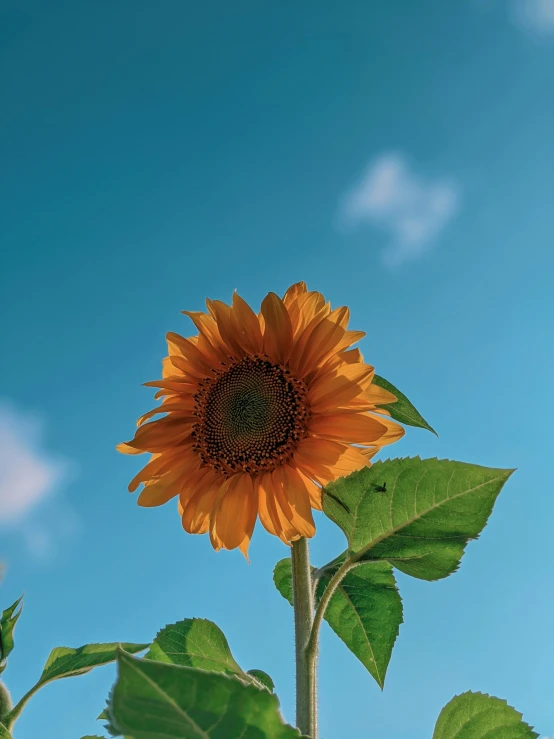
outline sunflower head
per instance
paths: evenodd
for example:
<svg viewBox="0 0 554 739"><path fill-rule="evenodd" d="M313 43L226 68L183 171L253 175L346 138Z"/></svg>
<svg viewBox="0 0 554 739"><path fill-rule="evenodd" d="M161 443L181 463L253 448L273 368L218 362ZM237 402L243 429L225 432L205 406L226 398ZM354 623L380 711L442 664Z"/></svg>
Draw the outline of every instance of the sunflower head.
<svg viewBox="0 0 554 739"><path fill-rule="evenodd" d="M238 547L246 554L257 517L268 531L286 543L316 533L311 509L322 509L322 487L341 476L370 465L370 458L383 446L399 439L405 431L379 406L396 401L395 395L372 383L375 369L364 361L359 349L350 348L366 334L348 329L349 311L345 306L333 310L320 293L308 290L304 281L291 286L282 299L270 292L263 301L258 315L235 292L231 305L207 299L207 312L182 311L191 318L198 332L188 339L174 333L167 333L168 355L163 361L162 380L145 383L156 388L161 405L139 418L134 439L117 446L125 454L151 453L151 459L129 484L130 492L145 484L137 502L144 507L158 506L176 497L184 529L190 533L209 533L214 549Z"/></svg>

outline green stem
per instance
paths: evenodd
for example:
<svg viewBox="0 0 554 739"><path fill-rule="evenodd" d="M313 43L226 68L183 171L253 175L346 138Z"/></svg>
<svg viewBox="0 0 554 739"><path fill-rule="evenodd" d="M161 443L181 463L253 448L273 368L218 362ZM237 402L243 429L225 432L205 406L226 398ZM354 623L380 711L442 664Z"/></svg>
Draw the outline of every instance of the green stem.
<svg viewBox="0 0 554 739"><path fill-rule="evenodd" d="M11 730L16 721L19 717L24 707L30 698L43 686L39 682L25 694L17 704L5 718L4 723L7 729Z"/></svg>
<svg viewBox="0 0 554 739"><path fill-rule="evenodd" d="M346 560L332 577L323 594L316 610L305 651L307 661L315 661L317 658L318 640L320 627L328 605L337 588L342 580L349 571L359 564L351 560Z"/></svg>
<svg viewBox="0 0 554 739"><path fill-rule="evenodd" d="M0 678L0 722L4 722L6 717L12 709L12 703L10 694L5 684L4 684Z"/></svg>
<svg viewBox="0 0 554 739"><path fill-rule="evenodd" d="M301 733L311 739L317 739L318 735L317 720L317 640L315 647L308 651L314 615L314 607L308 544L304 537L292 543L292 575L295 628L296 663L296 720L297 726Z"/></svg>

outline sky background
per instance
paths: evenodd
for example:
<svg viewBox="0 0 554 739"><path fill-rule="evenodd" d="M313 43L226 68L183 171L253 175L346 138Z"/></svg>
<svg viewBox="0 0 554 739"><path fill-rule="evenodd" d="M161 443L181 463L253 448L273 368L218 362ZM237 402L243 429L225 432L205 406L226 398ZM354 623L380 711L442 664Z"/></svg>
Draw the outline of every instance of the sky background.
<svg viewBox="0 0 554 739"><path fill-rule="evenodd" d="M422 455L517 469L504 488L480 540L470 544L457 574L432 584L398 574L405 619L391 660L384 693L327 626L323 629L320 664L321 738L366 737L402 739L430 738L440 709L456 694L472 688L509 700L544 737L554 737L554 590L552 457L554 268L554 4L552 0L283 2L209 2L122 0L11 2L0 2L0 326L0 557L9 567L0 591L2 608L25 592L25 605L5 679L16 699L38 678L51 647L99 641L150 641L162 626L193 615L213 620L223 629L239 664L271 673L287 720L294 721L292 611L272 584L272 568L288 550L257 526L247 564L239 552L213 552L207 537L184 535L174 504L141 510L125 487L143 460L116 454L115 444L132 436L136 417L153 406L152 392L140 383L159 377L167 330L194 333L180 309L202 310L206 296L229 301L234 289L257 307L268 290L280 293L301 278L337 305L350 305L352 327L368 331L361 347L368 363L406 393L441 436L412 428L390 452L393 456ZM103 732L96 718L114 679L114 668L49 685L33 699L15 729L14 739L68 739ZM319 514L311 559L321 565L344 548L344 536Z"/></svg>

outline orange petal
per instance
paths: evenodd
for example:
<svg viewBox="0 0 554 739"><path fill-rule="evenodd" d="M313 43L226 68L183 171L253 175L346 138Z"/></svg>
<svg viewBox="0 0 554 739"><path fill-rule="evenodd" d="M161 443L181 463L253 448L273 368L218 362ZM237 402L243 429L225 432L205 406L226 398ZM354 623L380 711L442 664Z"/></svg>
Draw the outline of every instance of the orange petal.
<svg viewBox="0 0 554 739"><path fill-rule="evenodd" d="M290 358L291 367L295 368L299 361L301 356L304 351L313 331L318 324L331 313L330 302L325 302L323 296L315 292L313 300L317 300L317 303L311 306L316 312L310 311L311 318L305 314L306 312L302 306L299 318L294 320L298 324L295 329L294 342L294 346ZM299 305L304 297L307 302L312 294L308 293L304 296L301 296L297 302ZM295 305L291 306L291 313ZM322 305L320 298L324 301ZM315 310L316 305L318 309Z"/></svg>
<svg viewBox="0 0 554 739"><path fill-rule="evenodd" d="M336 352L336 347L344 336L349 315L348 308L342 307L334 310L314 327L307 342L300 358L296 363L295 369L299 376L303 377L326 360L332 353Z"/></svg>
<svg viewBox="0 0 554 739"><path fill-rule="evenodd" d="M243 357L246 353L240 342L241 336L232 320L231 307L222 302L217 300L210 301L206 301L210 311L215 315L219 332L228 350L228 355L238 359Z"/></svg>
<svg viewBox="0 0 554 739"><path fill-rule="evenodd" d="M293 540L302 536L313 537L315 530L307 490L298 490L298 484L292 488L284 467L288 465L282 465L272 471L271 476L276 507L290 524L290 527L294 533Z"/></svg>
<svg viewBox="0 0 554 739"><path fill-rule="evenodd" d="M212 316L203 312L180 311L189 317L193 322L203 340L198 347L201 352L207 356L213 362L218 362L227 357L226 346L221 337L218 328L217 323Z"/></svg>
<svg viewBox="0 0 554 739"><path fill-rule="evenodd" d="M263 338L259 320L257 316L249 305L239 296L237 292L234 292L231 319L233 325L237 333L241 338L241 344L249 353L258 353L262 351L263 345Z"/></svg>
<svg viewBox="0 0 554 739"><path fill-rule="evenodd" d="M175 417L192 420L193 418L192 413L195 407L195 402L193 396L188 396L182 399L170 400L165 402L160 406L146 413L137 420L137 426L141 426L148 419L156 415L166 413L171 413Z"/></svg>
<svg viewBox="0 0 554 739"><path fill-rule="evenodd" d="M201 466L187 475L181 486L179 497L181 507L184 509L188 503L197 492L205 487L212 482L213 476L213 470L209 467L205 466Z"/></svg>
<svg viewBox="0 0 554 739"><path fill-rule="evenodd" d="M310 478L304 474L301 470L297 469L297 472L301 477L308 492L311 507L319 511L323 510L322 501L322 488Z"/></svg>
<svg viewBox="0 0 554 739"><path fill-rule="evenodd" d="M344 351L344 350L332 355L323 363L319 367L307 374L304 380L309 387L325 375L332 377L337 370L347 364L365 364L361 352L358 348Z"/></svg>
<svg viewBox="0 0 554 739"><path fill-rule="evenodd" d="M136 447L131 446L127 443L123 443L116 444L116 450L121 453L131 455L136 455L144 453L144 450L135 448Z"/></svg>
<svg viewBox="0 0 554 739"><path fill-rule="evenodd" d="M377 453L380 449L379 447L369 447L371 448L364 449L360 449L360 453L369 460L373 458Z"/></svg>
<svg viewBox="0 0 554 739"><path fill-rule="evenodd" d="M269 357L278 363L282 364L287 361L291 351L293 334L291 321L287 310L280 298L275 293L270 292L263 301L261 307L261 311L265 321L265 327L263 341L263 350Z"/></svg>
<svg viewBox="0 0 554 739"><path fill-rule="evenodd" d="M208 468L204 476L196 483L196 487L192 495L183 503L182 524L186 532L193 534L199 534L206 533L209 528L210 517L219 493L221 487L225 482L223 476Z"/></svg>
<svg viewBox="0 0 554 739"><path fill-rule="evenodd" d="M342 352L353 344L359 341L365 337L366 333L362 331L346 330L342 339L338 343L335 349L338 352Z"/></svg>
<svg viewBox="0 0 554 739"><path fill-rule="evenodd" d="M370 444L375 443L387 433L387 427L375 418L367 414L320 414L313 417L310 421L309 430L312 434L337 441L355 444Z"/></svg>
<svg viewBox="0 0 554 739"><path fill-rule="evenodd" d="M328 374L323 375L312 383L308 395L308 401L311 407L312 413L320 413L348 403L352 399L364 392L374 376L374 369L369 365L354 363L356 364L346 364Z"/></svg>
<svg viewBox="0 0 554 739"><path fill-rule="evenodd" d="M257 502L255 497L252 479L249 474L239 473L229 479L227 486L220 491L219 498L211 517L210 528L210 539L215 549L225 548L231 550L236 548L243 544L245 538L250 538L254 527L257 515Z"/></svg>
<svg viewBox="0 0 554 739"><path fill-rule="evenodd" d="M193 394L199 389L195 379L194 382L171 379L164 379L159 381L151 381L144 383L144 386L160 388L173 392L187 394L185 393Z"/></svg>
<svg viewBox="0 0 554 739"><path fill-rule="evenodd" d="M283 303L288 307L293 302L302 294L307 292L307 287L306 282L302 281L294 284L289 287L285 293L283 299Z"/></svg>
<svg viewBox="0 0 554 739"><path fill-rule="evenodd" d="M330 304L326 304L323 295L318 292L312 291L300 295L297 299L287 306L293 327L293 334L295 339L301 336L306 328L316 317L320 318L330 313Z"/></svg>
<svg viewBox="0 0 554 739"><path fill-rule="evenodd" d="M168 341L170 360L174 366L186 373L200 378L210 375L213 367L213 361L202 352L197 345L190 338L186 339L173 332L169 332L165 335Z"/></svg>
<svg viewBox="0 0 554 739"><path fill-rule="evenodd" d="M173 418L169 416L148 423L138 428L133 439L125 444L141 451L161 452L178 444L184 442L187 437L189 437L192 430L192 422Z"/></svg>
<svg viewBox="0 0 554 739"><path fill-rule="evenodd" d="M158 476L168 471L174 462L175 454L167 453L165 454L154 454L151 459L135 476L128 485L129 492L133 492L138 488L140 484L147 481L153 477Z"/></svg>
<svg viewBox="0 0 554 739"><path fill-rule="evenodd" d="M330 440L312 438L308 437L301 442L294 456L294 462L306 475L314 478L322 484L326 484L331 481L369 465L368 461L358 450L353 447Z"/></svg>
<svg viewBox="0 0 554 739"><path fill-rule="evenodd" d="M186 377L184 373L173 365L169 356L162 358L162 379L178 380L183 381Z"/></svg>
<svg viewBox="0 0 554 739"><path fill-rule="evenodd" d="M284 464L275 470L279 477L282 484L282 489L292 510L291 522L298 533L305 537L312 538L315 534L315 525L313 519L309 493L303 478L296 469L287 464Z"/></svg>
<svg viewBox="0 0 554 739"><path fill-rule="evenodd" d="M381 425L385 426L386 431L379 439L376 443L380 446L387 445L396 441L403 437L405 433L405 431L403 427L391 420L379 415L375 417Z"/></svg>
<svg viewBox="0 0 554 739"><path fill-rule="evenodd" d="M353 348L355 349L344 350L339 353L339 358L348 364L357 363L364 363L363 357L359 348ZM357 332L352 332L346 331L347 334Z"/></svg>
<svg viewBox="0 0 554 739"><path fill-rule="evenodd" d="M278 537L286 544L287 544L296 537L296 533L284 515L280 507L276 506L275 493L271 477L271 473L268 472L256 478L256 487L258 494L258 504L260 521L266 530L271 534Z"/></svg>
<svg viewBox="0 0 554 739"><path fill-rule="evenodd" d="M184 459L180 459L170 471L151 482L147 482L144 488L138 498L138 504L143 507L152 507L162 505L179 494L186 477L198 469L200 465L200 458L195 454L189 454Z"/></svg>
<svg viewBox="0 0 554 739"><path fill-rule="evenodd" d="M361 409L359 410L369 410L373 413L381 415L385 415L389 417L391 417L391 413L389 411L382 407L373 407Z"/></svg>
<svg viewBox="0 0 554 739"><path fill-rule="evenodd" d="M373 383L367 388L364 394L367 399L371 401L375 405L393 403L397 401L397 397L389 391Z"/></svg>

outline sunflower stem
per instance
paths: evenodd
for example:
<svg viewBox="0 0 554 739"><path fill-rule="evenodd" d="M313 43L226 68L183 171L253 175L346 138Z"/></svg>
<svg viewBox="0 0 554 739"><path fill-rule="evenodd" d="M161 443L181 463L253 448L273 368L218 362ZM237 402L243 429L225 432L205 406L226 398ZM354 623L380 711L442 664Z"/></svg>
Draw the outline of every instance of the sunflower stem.
<svg viewBox="0 0 554 739"><path fill-rule="evenodd" d="M295 621L296 673L296 719L297 727L303 735L314 739L318 738L317 715L317 648L308 650L314 615L314 603L312 587L308 542L304 537L292 543L292 574L294 617Z"/></svg>

